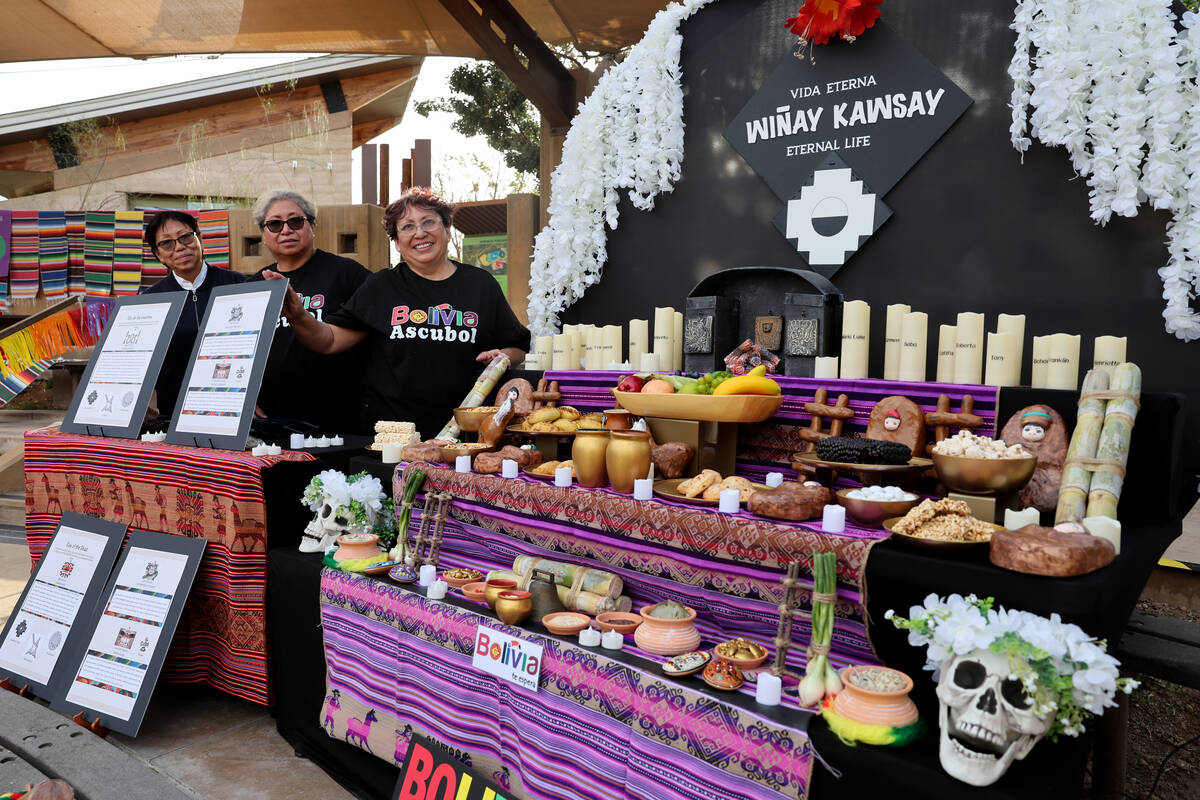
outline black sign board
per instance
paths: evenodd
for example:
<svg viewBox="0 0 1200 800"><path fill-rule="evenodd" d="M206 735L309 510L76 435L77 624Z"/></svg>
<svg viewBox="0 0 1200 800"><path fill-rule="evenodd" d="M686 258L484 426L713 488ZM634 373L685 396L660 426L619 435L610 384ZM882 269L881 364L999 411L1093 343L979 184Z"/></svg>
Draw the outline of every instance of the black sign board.
<svg viewBox="0 0 1200 800"><path fill-rule="evenodd" d="M508 790L495 785L455 758L439 743L413 732L409 736L408 748L392 796L393 800L431 800L435 798L453 798L457 800L516 800L515 796Z"/></svg>

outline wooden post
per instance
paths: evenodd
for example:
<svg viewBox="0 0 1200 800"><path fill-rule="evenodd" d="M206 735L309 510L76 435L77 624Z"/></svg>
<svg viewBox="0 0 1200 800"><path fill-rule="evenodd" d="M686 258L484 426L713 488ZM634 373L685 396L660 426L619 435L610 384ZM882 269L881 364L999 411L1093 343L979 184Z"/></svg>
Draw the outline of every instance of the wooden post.
<svg viewBox="0 0 1200 800"><path fill-rule="evenodd" d="M371 144L366 144L361 147L362 159L361 169L362 181L362 204L378 204L377 176L378 172L377 163L377 145Z"/></svg>
<svg viewBox="0 0 1200 800"><path fill-rule="evenodd" d="M390 202L390 161L389 156L390 146L385 143L379 145L379 205L386 207Z"/></svg>
<svg viewBox="0 0 1200 800"><path fill-rule="evenodd" d="M413 155L413 172L412 177L414 186L430 187L432 183L431 148L431 139L419 139L414 142Z"/></svg>
<svg viewBox="0 0 1200 800"><path fill-rule="evenodd" d="M412 157L402 159L401 192L407 192L412 186L412 180L413 168Z"/></svg>
<svg viewBox="0 0 1200 800"><path fill-rule="evenodd" d="M508 302L522 324L528 324L528 301L530 272L534 238L539 230L539 197L533 194L514 194L507 197L507 246Z"/></svg>

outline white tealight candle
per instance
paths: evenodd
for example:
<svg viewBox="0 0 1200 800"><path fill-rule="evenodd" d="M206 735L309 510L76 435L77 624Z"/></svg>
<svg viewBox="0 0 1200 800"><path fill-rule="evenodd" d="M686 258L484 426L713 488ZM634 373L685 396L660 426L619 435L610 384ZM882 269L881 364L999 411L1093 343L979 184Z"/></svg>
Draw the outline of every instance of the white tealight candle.
<svg viewBox="0 0 1200 800"><path fill-rule="evenodd" d="M268 455L282 455L282 447L276 444L268 445Z"/></svg>
<svg viewBox="0 0 1200 800"><path fill-rule="evenodd" d="M779 472L767 472L765 483L770 488L774 488L778 487L783 483L784 475Z"/></svg>
<svg viewBox="0 0 1200 800"><path fill-rule="evenodd" d="M153 434L149 433L141 434L140 440L146 442L150 442L154 441Z"/></svg>
<svg viewBox="0 0 1200 800"><path fill-rule="evenodd" d="M659 357L657 353L651 352L646 352L641 355L640 371L653 373L659 371Z"/></svg>
<svg viewBox="0 0 1200 800"><path fill-rule="evenodd" d="M601 645L602 639L601 632L597 629L588 627L580 630L578 637L578 641L581 646L590 647L597 647Z"/></svg>
<svg viewBox="0 0 1200 800"><path fill-rule="evenodd" d="M304 436L300 433L292 433L290 436L290 449L302 449L304 446Z"/></svg>
<svg viewBox="0 0 1200 800"><path fill-rule="evenodd" d="M635 479L634 484L634 499L643 501L652 499L653 480L650 478L643 479Z"/></svg>
<svg viewBox="0 0 1200 800"><path fill-rule="evenodd" d="M470 473L472 468L471 459L470 455L460 455L456 457L455 464L455 469L457 473Z"/></svg>
<svg viewBox="0 0 1200 800"><path fill-rule="evenodd" d="M736 489L723 489L720 494L719 505L719 511L722 513L737 513L740 509L740 491Z"/></svg>
<svg viewBox="0 0 1200 800"><path fill-rule="evenodd" d="M839 360L837 356L827 357L819 356L815 358L813 378L818 379L832 379L836 380L838 377L838 366Z"/></svg>
<svg viewBox="0 0 1200 800"><path fill-rule="evenodd" d="M311 436L306 436L303 441L303 446L306 448L313 448L317 446L318 438Z"/></svg>
<svg viewBox="0 0 1200 800"><path fill-rule="evenodd" d="M335 446L342 446L346 443L344 439L341 435L337 435L330 438L330 445Z"/></svg>
<svg viewBox="0 0 1200 800"><path fill-rule="evenodd" d="M267 446L261 444L252 448L251 452L253 456L257 456L259 457L268 455L269 452Z"/></svg>
<svg viewBox="0 0 1200 800"><path fill-rule="evenodd" d="M448 585L447 581L440 580L435 580L428 586L427 593L427 597L434 600L443 599L447 593Z"/></svg>
<svg viewBox="0 0 1200 800"><path fill-rule="evenodd" d="M565 467L560 467L555 470L555 486L563 488L571 487L573 477L571 467L567 466Z"/></svg>
<svg viewBox="0 0 1200 800"><path fill-rule="evenodd" d="M845 531L845 507L832 504L824 506L822 524L823 531L827 533L841 533Z"/></svg>
<svg viewBox="0 0 1200 800"><path fill-rule="evenodd" d="M331 439L326 436L322 436L317 439L316 446L321 448L325 448L331 446Z"/></svg>
<svg viewBox="0 0 1200 800"><path fill-rule="evenodd" d="M504 459L502 462L502 477L507 478L516 478L518 475L518 465L516 461L512 459Z"/></svg>
<svg viewBox="0 0 1200 800"><path fill-rule="evenodd" d="M622 634L614 630L610 630L603 633L601 642L604 649L617 650L622 649L624 642L624 638Z"/></svg>
<svg viewBox="0 0 1200 800"><path fill-rule="evenodd" d="M1021 510L1005 509L1004 516L1004 527L1009 530L1017 530L1031 524L1037 526L1040 522L1040 512L1035 508L1030 507Z"/></svg>
<svg viewBox="0 0 1200 800"><path fill-rule="evenodd" d="M419 585L425 587L430 586L436 578L436 566L431 564L422 564L419 570Z"/></svg>
<svg viewBox="0 0 1200 800"><path fill-rule="evenodd" d="M781 677L767 672L758 675L756 683L756 702L763 705L777 705L781 704L782 682Z"/></svg>
<svg viewBox="0 0 1200 800"><path fill-rule="evenodd" d="M388 443L386 442L382 444L382 463L396 463L402 460L402 455L403 445L399 443Z"/></svg>

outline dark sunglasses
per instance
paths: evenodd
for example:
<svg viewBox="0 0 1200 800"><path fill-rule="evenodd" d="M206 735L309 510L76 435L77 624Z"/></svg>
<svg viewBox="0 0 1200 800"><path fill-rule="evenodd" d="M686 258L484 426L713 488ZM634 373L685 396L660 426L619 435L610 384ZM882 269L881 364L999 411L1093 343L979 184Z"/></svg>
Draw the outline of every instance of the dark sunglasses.
<svg viewBox="0 0 1200 800"><path fill-rule="evenodd" d="M306 222L313 222L313 219L303 216L297 216L282 220L276 219L265 221L262 227L274 234L282 231L285 224L292 230L297 231L301 229Z"/></svg>

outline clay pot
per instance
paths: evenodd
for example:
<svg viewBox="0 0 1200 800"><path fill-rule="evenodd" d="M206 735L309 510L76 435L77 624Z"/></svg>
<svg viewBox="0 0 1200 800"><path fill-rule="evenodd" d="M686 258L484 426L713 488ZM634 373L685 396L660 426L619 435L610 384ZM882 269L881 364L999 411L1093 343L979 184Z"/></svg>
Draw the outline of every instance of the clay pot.
<svg viewBox="0 0 1200 800"><path fill-rule="evenodd" d="M619 431L632 429L633 421L633 415L628 410L622 409L608 409L603 412L605 420L605 427L611 431Z"/></svg>
<svg viewBox="0 0 1200 800"><path fill-rule="evenodd" d="M484 600L490 608L495 609L496 603L500 592L512 590L516 588L516 581L509 579L505 579L498 578L486 581L484 592Z"/></svg>
<svg viewBox="0 0 1200 800"><path fill-rule="evenodd" d="M696 616L696 610L685 606L689 616L682 619L663 619L650 616L646 612L654 606L646 606L639 610L643 622L634 632L635 642L640 649L659 655L673 656L696 650L700 643L700 634L693 624Z"/></svg>
<svg viewBox="0 0 1200 800"><path fill-rule="evenodd" d="M530 615L532 608L531 594L527 591L513 589L499 592L495 604L495 610L500 620L506 624L516 626L522 624Z"/></svg>
<svg viewBox="0 0 1200 800"><path fill-rule="evenodd" d="M609 431L603 430L581 429L576 432L572 446L571 454L578 484L584 488L593 488L604 487L609 483L606 468L606 452L609 446Z"/></svg>
<svg viewBox="0 0 1200 800"><path fill-rule="evenodd" d="M651 449L649 433L645 431L610 431L610 441L606 454L606 464L609 482L613 490L625 494L633 494L634 480L647 478L651 463Z"/></svg>
<svg viewBox="0 0 1200 800"><path fill-rule="evenodd" d="M832 708L837 714L860 723L902 727L915 723L919 715L915 705L908 695L913 687L913 680L903 672L884 667L862 666L851 666L842 671L843 690L835 695ZM863 672L878 671L879 675L902 679L903 687L892 691L876 691L860 687L851 680L852 672Z"/></svg>
<svg viewBox="0 0 1200 800"><path fill-rule="evenodd" d="M337 542L339 546L332 557L337 562L367 558L377 558L383 553L378 546L378 536L366 533L347 533L338 537Z"/></svg>

